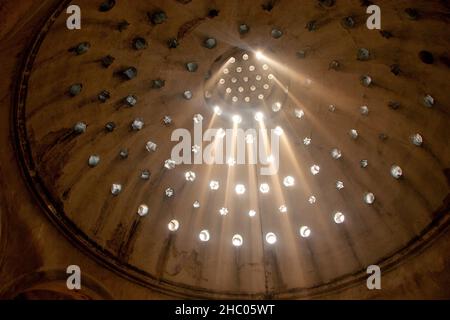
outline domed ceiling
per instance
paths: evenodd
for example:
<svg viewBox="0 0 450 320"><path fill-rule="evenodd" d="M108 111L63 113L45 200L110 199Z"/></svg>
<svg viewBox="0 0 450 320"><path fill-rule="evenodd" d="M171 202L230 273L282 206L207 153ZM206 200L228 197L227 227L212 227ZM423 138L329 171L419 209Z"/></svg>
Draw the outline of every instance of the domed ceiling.
<svg viewBox="0 0 450 320"><path fill-rule="evenodd" d="M366 28L366 1L105 1L81 0L82 30L67 31L65 10L70 1L62 4L48 21L33 45L22 77L15 119L21 157L28 178L50 217L74 242L108 267L143 285L187 297L293 298L317 294L362 280L358 277L370 264L397 263L424 234L432 233L443 218L442 209L449 190L445 171L450 161L449 149L448 40L444 23L435 18L449 9L438 1L418 1L415 9L410 2L378 1L382 11L382 31ZM170 139L177 128L189 131L193 140L184 156L204 162L188 164L175 161L171 150L179 143ZM227 146L233 150L220 164L201 161L206 150L217 156ZM216 136L205 142L194 131L195 126L203 131L216 128ZM245 165L235 149L239 139L245 143ZM264 175L262 168L272 168L274 174ZM256 164L247 161L258 152ZM443 12L430 10L431 2ZM279 153L273 146L279 138Z"/></svg>

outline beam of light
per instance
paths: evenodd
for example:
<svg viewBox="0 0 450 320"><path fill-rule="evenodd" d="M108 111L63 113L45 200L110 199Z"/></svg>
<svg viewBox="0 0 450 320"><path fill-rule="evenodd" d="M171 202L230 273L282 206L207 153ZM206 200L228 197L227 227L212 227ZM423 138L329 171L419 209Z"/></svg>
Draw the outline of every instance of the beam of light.
<svg viewBox="0 0 450 320"><path fill-rule="evenodd" d="M278 215L273 214L271 211L270 214L266 216L264 222L265 226L263 226L261 220L261 234L265 237L261 240L266 244L266 233L269 231L279 235L281 231L291 230L293 225L296 225L295 214L291 213L281 219ZM283 238L286 243L283 242L283 248L285 248L292 252L294 257L292 261L292 267L301 269L300 260L300 250L298 250L298 243L296 240L297 235L291 232L283 232ZM271 198L271 202L277 204L275 208L286 203L284 194L283 193L283 188L280 183L279 175L271 175L271 184L270 182L272 193ZM267 153L268 141L268 136L264 134L264 140ZM265 129L265 123L260 121L259 125L261 129ZM287 140L286 136L282 136L279 140ZM272 244L276 246L276 243Z"/></svg>
<svg viewBox="0 0 450 320"><path fill-rule="evenodd" d="M257 60L262 60L264 57L265 59L265 57L262 52L258 50L257 52L256 50L255 56Z"/></svg>
<svg viewBox="0 0 450 320"><path fill-rule="evenodd" d="M307 113L308 119L319 132L323 136L328 140L331 141L335 140L335 136L324 127L314 114L309 112L308 108L297 99L292 93L288 91L286 86L276 77L274 77L274 81L279 87L287 92L288 98L293 101L295 106L294 109L301 109L305 113ZM285 118L285 123L288 123L291 128L294 128L289 118Z"/></svg>
<svg viewBox="0 0 450 320"><path fill-rule="evenodd" d="M274 175L270 176L271 183L269 184L271 188L273 200L274 198L276 202L281 204L286 202L285 201L283 194L281 185L279 183L278 174ZM263 138L264 151L266 155L271 155L271 145L270 147L268 132L264 122L262 120L259 124L259 125L261 132L265 132L258 138ZM272 166L272 164L269 165Z"/></svg>
<svg viewBox="0 0 450 320"><path fill-rule="evenodd" d="M221 114L222 116L223 110L219 107L221 106L216 105L213 107L214 115L220 116Z"/></svg>
<svg viewBox="0 0 450 320"><path fill-rule="evenodd" d="M282 136L284 132L284 130L279 126L278 126L274 129L274 133L279 136Z"/></svg>

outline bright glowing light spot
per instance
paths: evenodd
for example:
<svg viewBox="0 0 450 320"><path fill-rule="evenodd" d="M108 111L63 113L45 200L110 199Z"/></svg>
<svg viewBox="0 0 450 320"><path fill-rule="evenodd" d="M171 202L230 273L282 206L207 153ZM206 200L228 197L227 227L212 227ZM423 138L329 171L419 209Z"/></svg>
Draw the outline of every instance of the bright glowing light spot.
<svg viewBox="0 0 450 320"><path fill-rule="evenodd" d="M274 75L273 74L269 74L268 77L269 80L273 80L274 79Z"/></svg>
<svg viewBox="0 0 450 320"><path fill-rule="evenodd" d="M228 93L228 94L232 92L232 90L229 86L227 89L226 87L226 93Z"/></svg>
<svg viewBox="0 0 450 320"><path fill-rule="evenodd" d="M307 137L306 136L303 140L304 145L310 145L311 143L311 138Z"/></svg>
<svg viewBox="0 0 450 320"><path fill-rule="evenodd" d="M235 188L235 192L239 195L241 195L245 193L246 189L244 185L242 184L237 184Z"/></svg>
<svg viewBox="0 0 450 320"><path fill-rule="evenodd" d="M315 175L317 175L319 173L320 169L321 168L317 165L313 165L310 169L312 174Z"/></svg>
<svg viewBox="0 0 450 320"><path fill-rule="evenodd" d="M248 96L244 98L245 102L250 102L250 96L249 98Z"/></svg>
<svg viewBox="0 0 450 320"><path fill-rule="evenodd" d="M229 63L232 63L230 64L235 63L236 59L233 57L232 56L229 60Z"/></svg>
<svg viewBox="0 0 450 320"><path fill-rule="evenodd" d="M215 114L219 116L223 113L222 109L218 106L216 104L213 109Z"/></svg>
<svg viewBox="0 0 450 320"><path fill-rule="evenodd" d="M237 102L238 101L238 97L237 96L233 96L232 99L233 102Z"/></svg>
<svg viewBox="0 0 450 320"><path fill-rule="evenodd" d="M269 163L273 163L275 159L273 155L269 155L267 159L268 164Z"/></svg>
<svg viewBox="0 0 450 320"><path fill-rule="evenodd" d="M274 133L279 136L281 136L284 132L284 130L279 126L278 126L274 129Z"/></svg>
<svg viewBox="0 0 450 320"><path fill-rule="evenodd" d="M237 234L233 236L232 241L233 246L238 247L242 246L243 242L243 239L241 235Z"/></svg>
<svg viewBox="0 0 450 320"><path fill-rule="evenodd" d="M341 181L337 181L336 183L336 187L339 191L340 190L344 188L344 183Z"/></svg>
<svg viewBox="0 0 450 320"><path fill-rule="evenodd" d="M220 185L219 186L219 182L214 180L212 180L209 185L211 190L218 190Z"/></svg>
<svg viewBox="0 0 450 320"><path fill-rule="evenodd" d="M247 134L245 138L246 143L249 144L253 144L254 142L254 138L253 134Z"/></svg>
<svg viewBox="0 0 450 320"><path fill-rule="evenodd" d="M249 58L248 54L243 54L242 58L244 59L242 60L248 60Z"/></svg>
<svg viewBox="0 0 450 320"><path fill-rule="evenodd" d="M146 215L147 215L149 210L147 205L143 204L139 206L137 211L138 215L142 217Z"/></svg>
<svg viewBox="0 0 450 320"><path fill-rule="evenodd" d="M171 170L175 168L176 164L176 162L175 161L171 159L167 159L166 161L165 159L164 167L169 170Z"/></svg>
<svg viewBox="0 0 450 320"><path fill-rule="evenodd" d="M195 208L199 208L200 207L200 203L197 199L195 202L194 200L193 207Z"/></svg>
<svg viewBox="0 0 450 320"><path fill-rule="evenodd" d="M228 74L229 73L229 69L228 68L224 68L223 71L224 74Z"/></svg>
<svg viewBox="0 0 450 320"><path fill-rule="evenodd" d="M277 242L277 238L275 234L271 232L270 232L266 234L265 239L268 244L275 244Z"/></svg>
<svg viewBox="0 0 450 320"><path fill-rule="evenodd" d="M290 187L294 186L295 182L295 179L291 176L286 176L283 181L283 183L286 187Z"/></svg>
<svg viewBox="0 0 450 320"><path fill-rule="evenodd" d="M229 159L228 157L227 164L230 166L234 166L236 164L236 160L234 158L230 157Z"/></svg>
<svg viewBox="0 0 450 320"><path fill-rule="evenodd" d="M233 115L232 119L233 123L238 124L240 124L242 121L242 117L239 115Z"/></svg>
<svg viewBox="0 0 450 320"><path fill-rule="evenodd" d="M247 77L243 77L243 81L246 82L250 81L249 80L249 78Z"/></svg>
<svg viewBox="0 0 450 320"><path fill-rule="evenodd" d="M255 79L258 81L260 81L262 78L262 76L260 75L256 75Z"/></svg>
<svg viewBox="0 0 450 320"><path fill-rule="evenodd" d="M374 194L370 192L366 192L364 195L364 202L369 205L374 203L375 199L375 195Z"/></svg>
<svg viewBox="0 0 450 320"><path fill-rule="evenodd" d="M397 165L393 165L391 168L390 172L391 172L392 177L395 177L393 178L398 179L402 177L403 173L402 169Z"/></svg>
<svg viewBox="0 0 450 320"><path fill-rule="evenodd" d="M258 112L254 115L256 116L254 117L257 122L258 120L258 122L263 120L264 118L264 116L262 112Z"/></svg>
<svg viewBox="0 0 450 320"><path fill-rule="evenodd" d="M157 149L157 144L151 141L148 141L146 145L146 148L148 152L153 152L151 151L155 152Z"/></svg>
<svg viewBox="0 0 450 320"><path fill-rule="evenodd" d="M287 207L285 205L281 205L279 208L279 211L282 213L287 213Z"/></svg>
<svg viewBox="0 0 450 320"><path fill-rule="evenodd" d="M270 188L268 184L266 183L262 183L260 186L260 192L265 194L269 192L270 190Z"/></svg>
<svg viewBox="0 0 450 320"><path fill-rule="evenodd" d="M111 194L115 196L116 196L120 193L122 189L122 185L120 184L118 184L114 183L113 185L112 183L111 190Z"/></svg>
<svg viewBox="0 0 450 320"><path fill-rule="evenodd" d="M342 153L339 149L336 148L332 149L331 154L331 155L333 159L340 159L342 157Z"/></svg>
<svg viewBox="0 0 450 320"><path fill-rule="evenodd" d="M279 102L275 102L272 106L272 110L275 112L277 112L281 110L282 106L283 105Z"/></svg>
<svg viewBox="0 0 450 320"><path fill-rule="evenodd" d="M236 70L237 74L238 73L242 72L242 67L237 67Z"/></svg>
<svg viewBox="0 0 450 320"><path fill-rule="evenodd" d="M203 230L199 233L199 237L200 241L205 242L209 241L210 237L209 231L207 230Z"/></svg>
<svg viewBox="0 0 450 320"><path fill-rule="evenodd" d="M238 89L238 91L242 93L244 90L244 89L241 85Z"/></svg>
<svg viewBox="0 0 450 320"><path fill-rule="evenodd" d="M420 146L423 144L423 138L421 134L417 133L416 133L410 137L411 141L414 145L419 147Z"/></svg>
<svg viewBox="0 0 450 320"><path fill-rule="evenodd" d="M220 138L220 139L225 137L226 133L226 132L223 128L219 128L217 131L217 137Z"/></svg>
<svg viewBox="0 0 450 320"><path fill-rule="evenodd" d="M304 111L300 109L295 109L294 114L295 112L295 117L300 119L301 118L304 116Z"/></svg>
<svg viewBox="0 0 450 320"><path fill-rule="evenodd" d="M220 215L225 216L229 213L227 212L229 212L227 208L223 207L219 210Z"/></svg>
<svg viewBox="0 0 450 320"><path fill-rule="evenodd" d="M249 216L250 217L254 217L256 215L256 211L254 210L249 210L248 214Z"/></svg>
<svg viewBox="0 0 450 320"><path fill-rule="evenodd" d="M226 81L225 80L225 79L221 78L219 81L219 84L223 85L223 83L224 85Z"/></svg>
<svg viewBox="0 0 450 320"><path fill-rule="evenodd" d="M270 67L266 64L265 64L262 66L263 70L268 70L269 68Z"/></svg>
<svg viewBox="0 0 450 320"><path fill-rule="evenodd" d="M264 96L265 95L262 94L258 95L258 99L261 100L265 99L264 98Z"/></svg>
<svg viewBox="0 0 450 320"><path fill-rule="evenodd" d="M175 220L171 220L168 225L168 229L173 232L178 230L179 228L179 223L178 221L174 219Z"/></svg>
<svg viewBox="0 0 450 320"><path fill-rule="evenodd" d="M269 89L269 85L268 84L264 84L263 87L266 91L267 90Z"/></svg>
<svg viewBox="0 0 450 320"><path fill-rule="evenodd" d="M336 224L340 224L344 222L345 218L344 214L341 212L336 212L334 216L334 220Z"/></svg>
<svg viewBox="0 0 450 320"><path fill-rule="evenodd" d="M255 55L256 59L261 60L264 56L261 51L257 51Z"/></svg>
<svg viewBox="0 0 450 320"><path fill-rule="evenodd" d="M310 204L314 204L316 201L316 197L314 196L310 196L308 200L308 201Z"/></svg>
<svg viewBox="0 0 450 320"><path fill-rule="evenodd" d="M251 65L250 67L249 65L249 71L251 71L251 72L255 70L255 66Z"/></svg>
<svg viewBox="0 0 450 320"><path fill-rule="evenodd" d="M193 120L195 123L199 123L203 121L203 116L200 114L196 114L195 116L194 114Z"/></svg>
<svg viewBox="0 0 450 320"><path fill-rule="evenodd" d="M302 226L299 231L300 231L300 235L305 238L309 237L311 233L311 231L309 227L307 226Z"/></svg>
<svg viewBox="0 0 450 320"><path fill-rule="evenodd" d="M257 90L256 89L256 86L252 85L251 87L250 85L250 90L253 91Z"/></svg>
<svg viewBox="0 0 450 320"><path fill-rule="evenodd" d="M237 82L237 78L233 77L231 80L232 83L236 83Z"/></svg>
<svg viewBox="0 0 450 320"><path fill-rule="evenodd" d="M349 135L352 137L350 138L357 139L358 137L358 133L356 129L351 129L349 133Z"/></svg>
<svg viewBox="0 0 450 320"><path fill-rule="evenodd" d="M196 178L196 174L192 171L189 171L185 173L185 177L187 181L193 182Z"/></svg>

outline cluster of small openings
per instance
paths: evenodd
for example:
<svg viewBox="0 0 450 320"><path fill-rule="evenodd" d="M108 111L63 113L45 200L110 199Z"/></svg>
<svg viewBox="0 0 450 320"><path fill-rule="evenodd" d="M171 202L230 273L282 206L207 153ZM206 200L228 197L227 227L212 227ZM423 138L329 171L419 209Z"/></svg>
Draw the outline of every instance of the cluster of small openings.
<svg viewBox="0 0 450 320"><path fill-rule="evenodd" d="M266 99L270 96L272 100L283 96L285 88L280 90L277 80L276 71L272 66L270 59L268 59L259 51L253 52L241 50L233 50L229 56L214 66L210 73L218 75L207 81L205 88L205 98L211 101L210 104L218 104L224 106L233 106L237 107L242 106L251 107L260 106L266 103L272 104L272 101Z"/></svg>

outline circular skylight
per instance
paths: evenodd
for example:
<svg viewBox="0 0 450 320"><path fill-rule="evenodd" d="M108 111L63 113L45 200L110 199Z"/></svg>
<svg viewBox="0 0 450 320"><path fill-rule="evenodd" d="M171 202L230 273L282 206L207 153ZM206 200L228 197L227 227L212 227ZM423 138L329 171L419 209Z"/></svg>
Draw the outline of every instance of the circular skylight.
<svg viewBox="0 0 450 320"><path fill-rule="evenodd" d="M265 239L268 244L275 244L277 241L277 237L274 233L270 232L266 234Z"/></svg>
<svg viewBox="0 0 450 320"><path fill-rule="evenodd" d="M239 195L241 195L245 193L246 189L244 185L242 184L237 184L235 188L236 193Z"/></svg>
<svg viewBox="0 0 450 320"><path fill-rule="evenodd" d="M267 183L263 183L259 186L261 187L259 188L261 193L268 193L270 190L270 188L268 184Z"/></svg>
<svg viewBox="0 0 450 320"><path fill-rule="evenodd" d="M344 222L345 218L344 214L341 212L336 212L334 215L334 220L336 224L340 224Z"/></svg>
<svg viewBox="0 0 450 320"><path fill-rule="evenodd" d="M286 176L283 181L284 186L289 187L290 187L294 186L295 182L295 179L291 176Z"/></svg>
<svg viewBox="0 0 450 320"><path fill-rule="evenodd" d="M210 237L210 234L208 230L203 230L199 233L199 237L200 241L205 242L209 241Z"/></svg>
<svg viewBox="0 0 450 320"><path fill-rule="evenodd" d="M311 231L309 227L307 226L302 226L299 231L301 236L305 238L309 237L311 233Z"/></svg>
<svg viewBox="0 0 450 320"><path fill-rule="evenodd" d="M220 185L219 186L219 182L215 180L211 180L209 185L211 190L218 190Z"/></svg>
<svg viewBox="0 0 450 320"><path fill-rule="evenodd" d="M243 239L241 235L237 234L233 236L232 241L233 246L238 247L242 246L243 242Z"/></svg>
<svg viewBox="0 0 450 320"><path fill-rule="evenodd" d="M178 221L174 219L175 220L171 220L168 225L168 229L173 232L178 230L179 228L179 223Z"/></svg>
<svg viewBox="0 0 450 320"><path fill-rule="evenodd" d="M138 207L138 212L137 210L138 215L142 217L146 215L147 215L149 210L147 205L143 204Z"/></svg>

